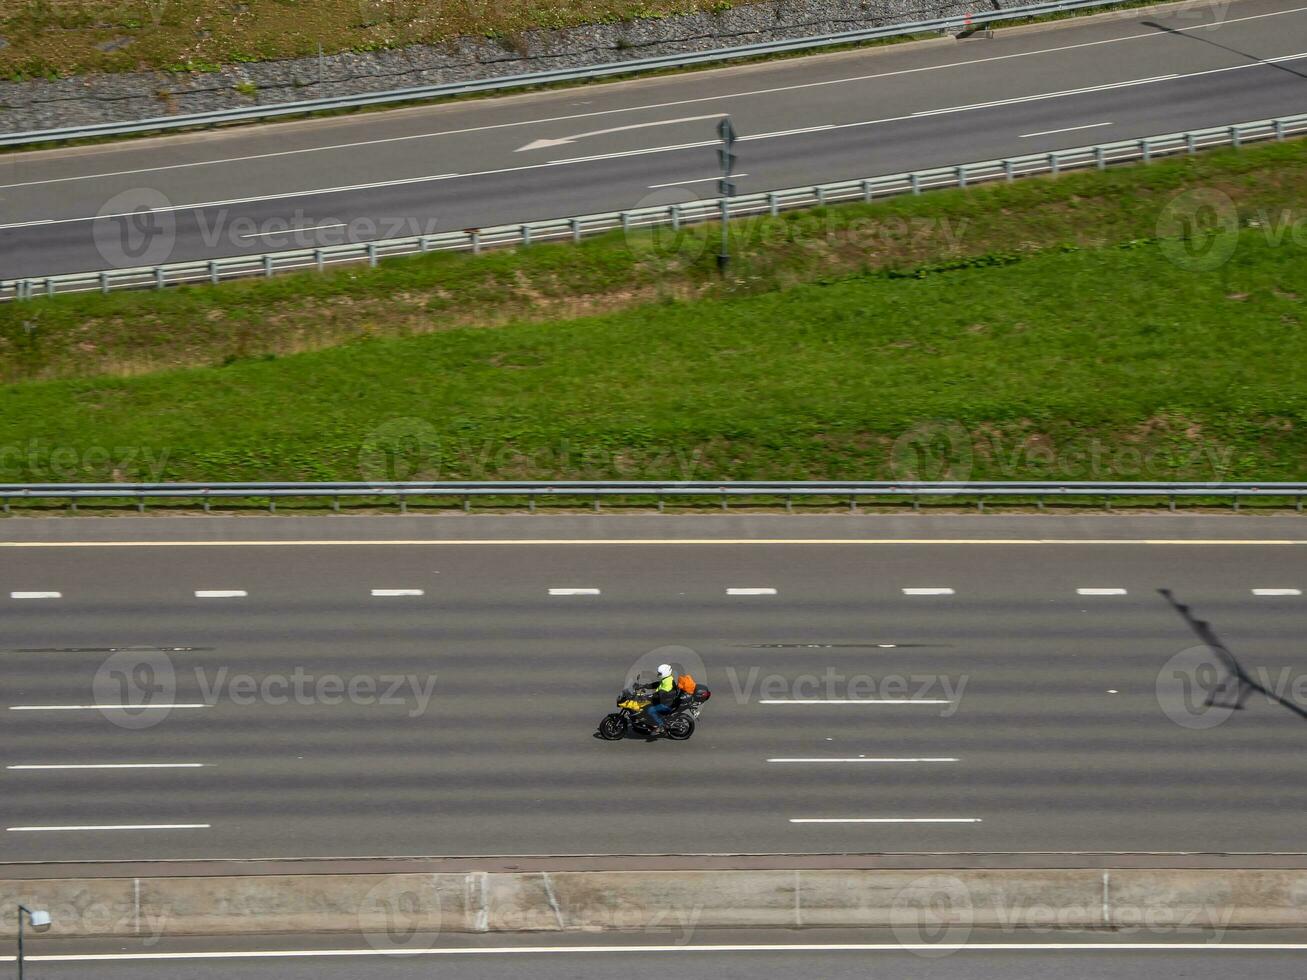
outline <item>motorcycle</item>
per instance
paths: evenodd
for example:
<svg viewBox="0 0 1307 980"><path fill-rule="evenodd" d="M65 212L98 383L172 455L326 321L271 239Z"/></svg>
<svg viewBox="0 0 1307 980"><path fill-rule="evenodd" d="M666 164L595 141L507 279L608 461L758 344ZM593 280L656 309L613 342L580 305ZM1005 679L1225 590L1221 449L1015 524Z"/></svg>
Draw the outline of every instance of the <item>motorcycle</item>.
<svg viewBox="0 0 1307 980"><path fill-rule="evenodd" d="M603 740L620 740L629 736L652 737L654 728L644 710L653 702L647 693L627 688L616 700L617 711L606 715L599 724L597 734ZM693 735L703 705L712 695L704 685L697 685L693 694L678 690L664 721L664 735L671 740L687 740Z"/></svg>

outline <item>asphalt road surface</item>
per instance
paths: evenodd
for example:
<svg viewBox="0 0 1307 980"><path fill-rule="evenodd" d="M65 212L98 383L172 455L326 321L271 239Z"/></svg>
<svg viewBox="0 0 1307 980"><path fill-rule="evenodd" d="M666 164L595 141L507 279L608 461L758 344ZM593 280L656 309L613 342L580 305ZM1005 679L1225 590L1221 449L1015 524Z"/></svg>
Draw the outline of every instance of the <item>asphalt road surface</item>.
<svg viewBox="0 0 1307 980"><path fill-rule="evenodd" d="M7 861L310 856L804 852L1303 851L1307 799L1307 653L1302 642L1307 584L1307 530L1299 517L454 517L9 520L0 525L0 653L5 681L0 699L0 859ZM630 673L666 660L682 665L714 690L695 736L686 743L602 742L591 735ZM1169 588L1238 660L1227 663L1158 590Z"/></svg>
<svg viewBox="0 0 1307 980"><path fill-rule="evenodd" d="M382 113L0 157L0 278L34 276L372 240L682 201L716 195L715 123L729 113L739 133L739 190L745 193L974 161L1265 118L1301 111L1307 78L1307 8L1280 0L1241 0L1148 13L1138 12L957 42L948 40Z"/></svg>
<svg viewBox="0 0 1307 980"><path fill-rule="evenodd" d="M343 943L314 936L251 940L179 940L159 944L32 941L27 980L218 980L417 980L455 976L463 980L503 980L525 976L547 980L595 980L629 974L719 978L723 980L792 980L797 976L837 980L1043 980L1051 976L1072 976L1086 980L1148 980L1159 976L1203 980L1220 980L1236 974L1273 980L1300 980L1307 949L1303 934L1289 931L1130 936L1099 933L978 933L952 953L945 949L908 950L889 931L755 931L700 933L684 944L666 936L614 935L447 937L425 955L387 956L363 942Z"/></svg>

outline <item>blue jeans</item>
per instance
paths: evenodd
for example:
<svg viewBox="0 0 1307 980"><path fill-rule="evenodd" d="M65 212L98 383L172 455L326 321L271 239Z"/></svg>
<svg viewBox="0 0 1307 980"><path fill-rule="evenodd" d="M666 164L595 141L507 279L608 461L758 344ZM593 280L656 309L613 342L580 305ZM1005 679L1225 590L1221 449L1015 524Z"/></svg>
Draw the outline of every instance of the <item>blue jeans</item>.
<svg viewBox="0 0 1307 980"><path fill-rule="evenodd" d="M669 705L655 704L648 706L645 710L651 722L656 726L660 726L664 723L664 719L666 715L671 709Z"/></svg>

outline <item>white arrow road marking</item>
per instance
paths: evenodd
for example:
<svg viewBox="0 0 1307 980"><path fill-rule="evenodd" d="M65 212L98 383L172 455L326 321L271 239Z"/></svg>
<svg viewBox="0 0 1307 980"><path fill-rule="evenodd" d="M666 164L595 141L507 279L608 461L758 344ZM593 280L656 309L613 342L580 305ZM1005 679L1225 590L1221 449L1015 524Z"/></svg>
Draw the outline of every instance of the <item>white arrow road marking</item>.
<svg viewBox="0 0 1307 980"><path fill-rule="evenodd" d="M726 113L720 113L632 124L581 133L571 136L553 139L545 138L537 139L518 148L515 152L523 152L569 144L581 139L646 128L718 119L722 118Z"/></svg>
<svg viewBox="0 0 1307 980"><path fill-rule="evenodd" d="M1307 12L1307 6L1225 19L1218 22L1170 29L1169 34L1151 30L1142 33L980 58L839 78L657 103L646 103L598 111L398 136L172 164L32 180L0 185L0 190L47 184L126 176L155 172L244 162L292 155L335 151L558 122L712 102L717 103L732 99L757 98L781 93L870 81L899 76L942 71L1016 59L1030 58L1138 40L1165 40L1171 35L1194 31L1212 32L1244 22Z"/></svg>

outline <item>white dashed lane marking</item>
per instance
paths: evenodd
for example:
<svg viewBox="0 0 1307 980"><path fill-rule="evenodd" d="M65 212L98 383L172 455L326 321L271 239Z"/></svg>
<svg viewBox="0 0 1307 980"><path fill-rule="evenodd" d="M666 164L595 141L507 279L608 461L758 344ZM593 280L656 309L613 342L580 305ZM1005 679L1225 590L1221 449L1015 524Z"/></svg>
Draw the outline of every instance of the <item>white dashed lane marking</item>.
<svg viewBox="0 0 1307 980"><path fill-rule="evenodd" d="M1107 596L1124 595L1128 594L1126 588L1079 588L1076 590L1078 595L1087 596Z"/></svg>
<svg viewBox="0 0 1307 980"><path fill-rule="evenodd" d="M62 593L55 591L15 591L10 593L12 599L55 599L62 598Z"/></svg>
<svg viewBox="0 0 1307 980"><path fill-rule="evenodd" d="M578 596L601 595L601 590L596 588L549 588L549 596Z"/></svg>
<svg viewBox="0 0 1307 980"><path fill-rule="evenodd" d="M778 594L776 588L727 588L727 595L734 596L751 596L774 595Z"/></svg>
<svg viewBox="0 0 1307 980"><path fill-rule="evenodd" d="M198 598L207 598L211 599L228 598L242 598L248 595L247 591L243 590L196 590L194 594Z"/></svg>
<svg viewBox="0 0 1307 980"><path fill-rule="evenodd" d="M1275 596L1300 596L1302 593L1300 589L1292 588L1255 588L1251 590L1253 595L1270 597Z"/></svg>
<svg viewBox="0 0 1307 980"><path fill-rule="evenodd" d="M955 594L953 588L933 587L911 587L902 589L903 594L910 596L934 596L951 595Z"/></svg>
<svg viewBox="0 0 1307 980"><path fill-rule="evenodd" d="M370 594L374 597L404 597L423 596L425 591L421 589L373 589Z"/></svg>
<svg viewBox="0 0 1307 980"><path fill-rule="evenodd" d="M981 818L791 818L789 822L797 824L969 824L982 822Z"/></svg>

